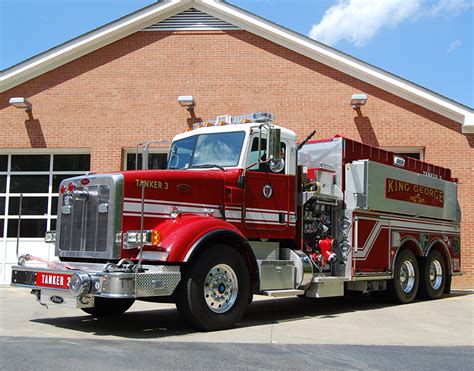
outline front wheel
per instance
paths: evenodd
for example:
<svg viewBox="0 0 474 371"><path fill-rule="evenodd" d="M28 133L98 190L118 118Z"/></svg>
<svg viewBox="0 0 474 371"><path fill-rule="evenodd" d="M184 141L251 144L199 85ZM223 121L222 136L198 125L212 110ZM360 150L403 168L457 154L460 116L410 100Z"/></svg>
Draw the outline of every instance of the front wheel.
<svg viewBox="0 0 474 371"><path fill-rule="evenodd" d="M250 292L250 281L248 269L242 256L234 249L225 245L217 245L204 250L192 264L184 275L176 299L176 305L180 314L187 323L200 330L209 331L231 328L242 316L248 303Z"/></svg>
<svg viewBox="0 0 474 371"><path fill-rule="evenodd" d="M118 316L122 314L130 308L134 304L135 299L113 299L109 298L95 297L95 306L91 308L82 308L83 311L91 315L98 317L111 317Z"/></svg>
<svg viewBox="0 0 474 371"><path fill-rule="evenodd" d="M412 302L417 294L419 283L419 271L417 261L414 254L409 250L401 250L398 255L395 263L394 278L387 282L387 291L388 295L392 301L403 304Z"/></svg>

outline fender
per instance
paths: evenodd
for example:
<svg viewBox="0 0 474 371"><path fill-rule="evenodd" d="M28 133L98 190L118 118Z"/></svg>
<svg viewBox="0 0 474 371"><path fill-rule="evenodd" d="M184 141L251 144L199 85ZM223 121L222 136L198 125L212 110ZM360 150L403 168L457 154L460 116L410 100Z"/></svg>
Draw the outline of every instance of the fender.
<svg viewBox="0 0 474 371"><path fill-rule="evenodd" d="M236 227L224 220L208 216L190 215L182 215L174 219L169 219L160 225L159 230L162 237L160 247L166 250L169 254L167 262L184 262L188 261L195 249L203 242L210 237L216 236L221 233L229 233L236 237L244 243L246 243L246 239Z"/></svg>

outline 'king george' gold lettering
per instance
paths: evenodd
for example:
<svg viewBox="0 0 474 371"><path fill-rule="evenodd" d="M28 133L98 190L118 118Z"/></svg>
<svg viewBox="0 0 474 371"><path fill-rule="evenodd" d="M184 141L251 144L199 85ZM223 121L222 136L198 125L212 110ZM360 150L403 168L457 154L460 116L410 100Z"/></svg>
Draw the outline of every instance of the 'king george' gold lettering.
<svg viewBox="0 0 474 371"><path fill-rule="evenodd" d="M398 180L387 178L386 181L386 197L388 198L428 205L439 207L443 207L444 203L444 193L442 190Z"/></svg>

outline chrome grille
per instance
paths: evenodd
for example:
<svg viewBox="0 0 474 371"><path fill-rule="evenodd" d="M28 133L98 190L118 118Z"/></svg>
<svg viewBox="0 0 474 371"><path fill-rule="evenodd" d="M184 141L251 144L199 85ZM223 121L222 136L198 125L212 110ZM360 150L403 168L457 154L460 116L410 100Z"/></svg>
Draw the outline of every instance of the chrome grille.
<svg viewBox="0 0 474 371"><path fill-rule="evenodd" d="M90 183L86 185L81 185L80 180L85 177L80 177L68 179L63 182L66 187L71 182L76 185L75 190L60 196L58 212L58 230L56 254L63 257L119 258L120 243L115 241L115 235L121 231L121 217L123 194L123 177L119 175L103 175L99 176L86 176Z"/></svg>

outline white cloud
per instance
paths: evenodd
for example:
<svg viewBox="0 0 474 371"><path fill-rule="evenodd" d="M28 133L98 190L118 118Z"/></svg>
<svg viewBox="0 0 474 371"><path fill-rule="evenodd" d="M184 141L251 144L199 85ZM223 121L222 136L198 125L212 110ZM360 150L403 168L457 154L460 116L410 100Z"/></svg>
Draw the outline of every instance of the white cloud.
<svg viewBox="0 0 474 371"><path fill-rule="evenodd" d="M325 13L320 23L313 26L309 34L310 37L329 45L333 45L342 40L346 40L360 47L364 45L378 33L382 28L389 27L394 27L416 13L421 4L421 0L339 0L336 4L329 8Z"/></svg>
<svg viewBox="0 0 474 371"><path fill-rule="evenodd" d="M455 16L474 7L474 0L438 0L434 5L432 0L337 0L335 4L328 9L319 23L312 26L308 36L329 45L333 45L343 40L350 42L356 46L362 47L384 28L392 28L409 19L415 21L425 17L446 17Z"/></svg>
<svg viewBox="0 0 474 371"><path fill-rule="evenodd" d="M456 40L452 42L449 46L447 51L450 52L451 52L460 47L462 44L461 40Z"/></svg>
<svg viewBox="0 0 474 371"><path fill-rule="evenodd" d="M440 0L428 10L431 16L444 16L457 15L471 8L474 8L474 0Z"/></svg>

